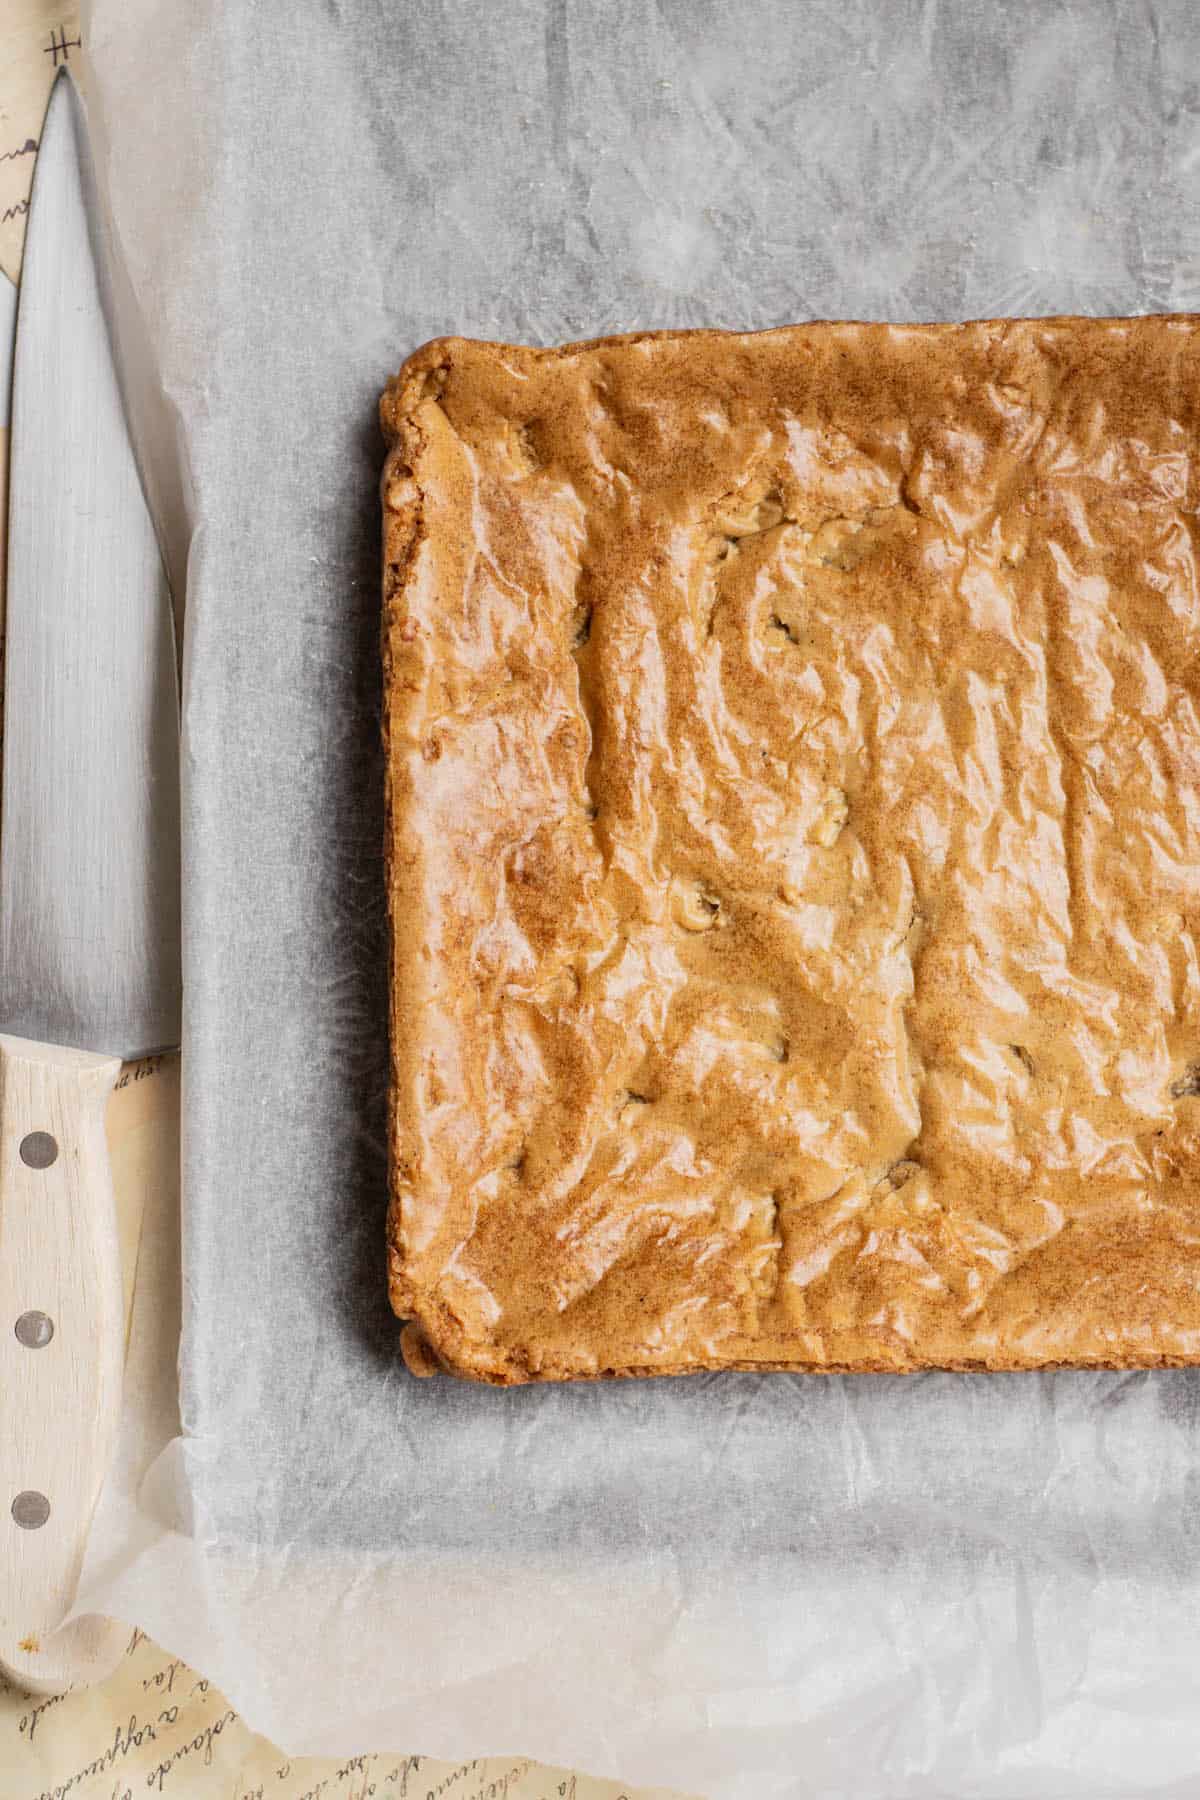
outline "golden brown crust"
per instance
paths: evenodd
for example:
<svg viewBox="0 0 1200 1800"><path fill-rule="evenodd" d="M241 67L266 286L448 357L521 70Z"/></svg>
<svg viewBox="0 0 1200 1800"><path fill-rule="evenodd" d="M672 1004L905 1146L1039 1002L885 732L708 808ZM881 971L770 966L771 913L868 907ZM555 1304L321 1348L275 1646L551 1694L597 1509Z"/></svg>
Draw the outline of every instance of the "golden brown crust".
<svg viewBox="0 0 1200 1800"><path fill-rule="evenodd" d="M442 339L412 356L384 395L385 708L392 1021L390 1293L417 1361L492 1383L734 1368L886 1371L1171 1366L1200 1360L1200 590L1196 570L1199 339L1191 318L986 322L963 326L816 325L754 335L657 332L543 351Z"/></svg>

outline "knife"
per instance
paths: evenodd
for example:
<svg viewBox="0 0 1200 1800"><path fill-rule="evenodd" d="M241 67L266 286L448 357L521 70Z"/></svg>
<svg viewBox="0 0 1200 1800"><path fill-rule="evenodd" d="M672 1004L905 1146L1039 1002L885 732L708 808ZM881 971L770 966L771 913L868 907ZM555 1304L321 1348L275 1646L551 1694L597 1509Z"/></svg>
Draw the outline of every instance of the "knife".
<svg viewBox="0 0 1200 1800"><path fill-rule="evenodd" d="M125 419L108 329L98 253L100 227L83 104L65 72L51 92L34 178L19 300L13 377L0 870L0 1667L25 1687L44 1693L108 1674L124 1649L129 1629L92 1615L63 1624L74 1598L92 1513L115 1445L124 1347L122 1280L105 1129L106 1104L123 1061L180 1042L178 695L169 594Z"/></svg>
<svg viewBox="0 0 1200 1800"><path fill-rule="evenodd" d="M11 386L12 347L15 329L16 307L16 289L6 273L0 268L0 429L8 429Z"/></svg>

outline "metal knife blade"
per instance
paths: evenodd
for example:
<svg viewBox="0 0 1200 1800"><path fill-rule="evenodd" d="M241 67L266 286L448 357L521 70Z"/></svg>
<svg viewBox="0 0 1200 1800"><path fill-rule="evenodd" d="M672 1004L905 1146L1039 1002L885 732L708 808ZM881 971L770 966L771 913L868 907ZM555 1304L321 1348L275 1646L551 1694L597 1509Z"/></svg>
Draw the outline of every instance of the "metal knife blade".
<svg viewBox="0 0 1200 1800"><path fill-rule="evenodd" d="M16 289L6 273L0 269L0 428L8 429L10 407L12 359L16 311Z"/></svg>
<svg viewBox="0 0 1200 1800"><path fill-rule="evenodd" d="M124 1650L126 1628L94 1616L66 1620L78 1586L90 1522L116 1440L124 1353L124 1314L119 1240L105 1129L106 1104L125 1057L178 1043L180 1013L178 813L178 703L169 596L126 425L105 315L85 116L70 77L60 76L51 95L34 180L19 302L12 404L8 596L0 866L0 1669L36 1691L53 1692L110 1673Z"/></svg>
<svg viewBox="0 0 1200 1800"><path fill-rule="evenodd" d="M0 822L0 1029L22 1037L132 1057L180 1042L178 709L171 609L159 548L131 448L97 273L99 225L81 104L70 79L62 77L50 99L35 172L19 304L12 402L3 800Z"/></svg>

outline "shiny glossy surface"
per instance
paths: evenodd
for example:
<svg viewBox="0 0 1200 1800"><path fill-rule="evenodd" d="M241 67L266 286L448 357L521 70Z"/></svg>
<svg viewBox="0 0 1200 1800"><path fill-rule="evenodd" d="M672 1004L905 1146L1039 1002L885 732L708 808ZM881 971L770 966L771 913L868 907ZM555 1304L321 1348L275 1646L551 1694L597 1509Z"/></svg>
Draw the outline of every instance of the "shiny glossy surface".
<svg viewBox="0 0 1200 1800"><path fill-rule="evenodd" d="M1191 318L902 327L819 325L753 336L659 335L545 352L443 340L412 357L385 397L385 649L394 951L392 1293L417 1361L500 1382L736 1365L866 1369L1152 1363L1200 1358L1200 604L1196 568L1200 346Z"/></svg>

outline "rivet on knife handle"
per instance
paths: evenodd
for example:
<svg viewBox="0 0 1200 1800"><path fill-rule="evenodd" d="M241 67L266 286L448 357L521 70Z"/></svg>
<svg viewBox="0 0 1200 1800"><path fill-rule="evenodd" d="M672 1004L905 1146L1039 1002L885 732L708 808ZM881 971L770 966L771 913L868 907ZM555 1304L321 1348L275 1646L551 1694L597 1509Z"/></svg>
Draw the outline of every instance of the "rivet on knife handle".
<svg viewBox="0 0 1200 1800"><path fill-rule="evenodd" d="M88 1622L81 1639L56 1632L76 1592L86 1534L118 1427L123 1341L123 1297L118 1240L104 1121L106 1103L120 1071L121 1059L0 1037L0 1322L0 1436L0 1659L14 1678L37 1691L55 1691L98 1660L107 1667L128 1638L128 1627Z"/></svg>

